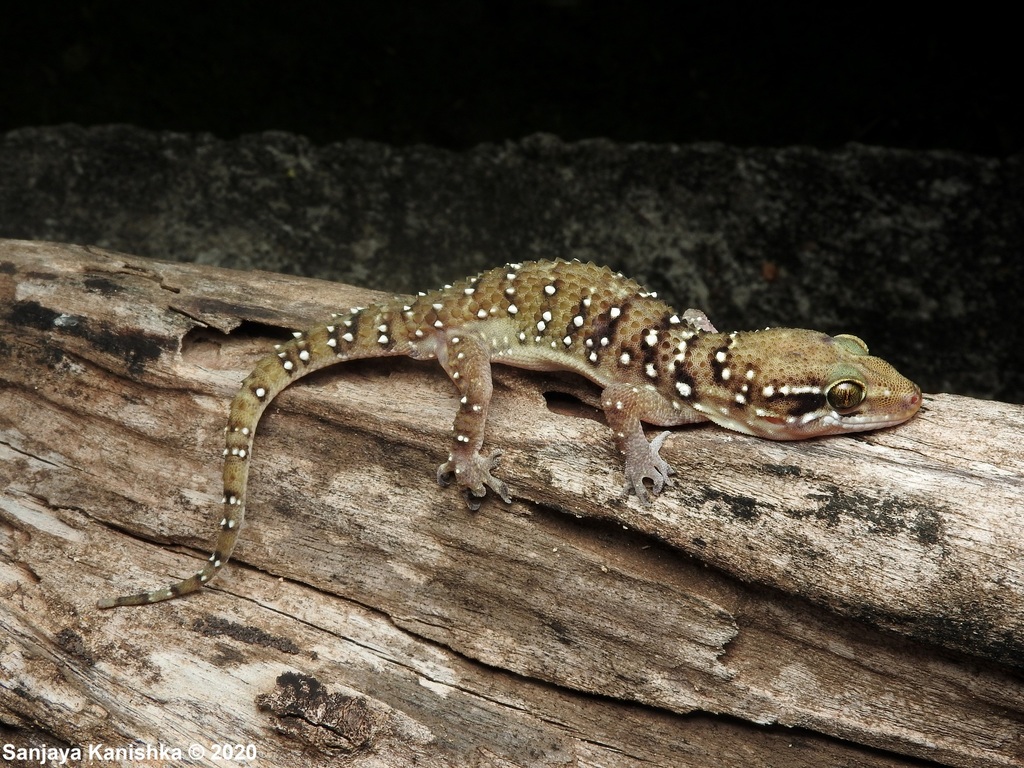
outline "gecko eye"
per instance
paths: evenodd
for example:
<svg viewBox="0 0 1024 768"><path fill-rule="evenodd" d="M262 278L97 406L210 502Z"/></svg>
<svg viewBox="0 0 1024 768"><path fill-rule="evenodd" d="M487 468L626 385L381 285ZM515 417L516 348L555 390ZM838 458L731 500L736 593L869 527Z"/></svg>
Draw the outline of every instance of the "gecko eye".
<svg viewBox="0 0 1024 768"><path fill-rule="evenodd" d="M830 406L841 413L852 410L862 403L866 395L864 385L854 380L841 380L832 385L826 392L826 400Z"/></svg>

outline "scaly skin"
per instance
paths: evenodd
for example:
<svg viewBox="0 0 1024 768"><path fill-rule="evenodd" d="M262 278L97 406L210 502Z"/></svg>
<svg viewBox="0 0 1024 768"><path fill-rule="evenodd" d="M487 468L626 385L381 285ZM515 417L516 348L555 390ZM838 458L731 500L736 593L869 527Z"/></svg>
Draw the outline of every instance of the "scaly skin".
<svg viewBox="0 0 1024 768"><path fill-rule="evenodd" d="M283 388L310 372L347 360L398 355L438 360L461 394L449 457L437 470L440 483L456 482L474 510L489 488L506 502L512 500L507 484L490 474L499 453L481 453L491 390L491 362L531 369L573 371L602 387L602 406L625 464L626 487L645 502L663 490L673 470L658 454L667 432L648 443L640 422L669 426L710 420L729 429L774 440L795 440L892 426L913 417L922 403L920 389L883 360L869 356L866 345L857 337L786 328L720 334L701 311L689 310L681 316L638 284L601 266L559 260L507 265L436 291L335 314L328 323L300 333L255 366L231 404L224 454L224 506L216 549L203 569L190 578L160 590L99 601L100 608L157 602L199 590L225 565L233 550L243 519L249 461L256 427L265 408Z"/></svg>

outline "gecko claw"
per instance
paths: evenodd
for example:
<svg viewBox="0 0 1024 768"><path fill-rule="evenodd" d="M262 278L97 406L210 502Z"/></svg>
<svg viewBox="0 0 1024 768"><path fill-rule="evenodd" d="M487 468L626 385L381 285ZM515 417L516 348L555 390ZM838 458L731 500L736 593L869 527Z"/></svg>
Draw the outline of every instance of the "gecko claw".
<svg viewBox="0 0 1024 768"><path fill-rule="evenodd" d="M649 450L638 457L632 455L627 456L626 467L627 482L625 488L627 494L631 489L644 505L650 505L653 497L658 495L667 487L671 485L670 475L676 474L674 470L660 455L660 450L665 441L671 433L666 431L654 438L649 445ZM645 484L648 479L652 482L650 492Z"/></svg>
<svg viewBox="0 0 1024 768"><path fill-rule="evenodd" d="M488 487L506 503L511 503L512 499L507 484L491 475L491 470L497 467L501 451L496 450L489 455L482 455L476 452L466 458L461 455L453 457L437 468L437 479L440 485L449 486L454 477L462 488L468 508L474 512L480 508L482 499L486 496Z"/></svg>

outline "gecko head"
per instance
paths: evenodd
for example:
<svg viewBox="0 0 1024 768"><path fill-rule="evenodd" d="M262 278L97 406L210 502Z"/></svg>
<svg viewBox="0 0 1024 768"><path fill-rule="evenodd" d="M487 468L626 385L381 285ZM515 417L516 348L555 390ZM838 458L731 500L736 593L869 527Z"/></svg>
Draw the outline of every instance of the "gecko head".
<svg viewBox="0 0 1024 768"><path fill-rule="evenodd" d="M708 385L715 397L699 411L721 425L745 433L776 440L794 440L826 435L877 429L898 424L911 418L921 406L921 390L883 359L869 355L866 343L852 335L829 336L817 331L777 328L728 335L729 342L711 354Z"/></svg>

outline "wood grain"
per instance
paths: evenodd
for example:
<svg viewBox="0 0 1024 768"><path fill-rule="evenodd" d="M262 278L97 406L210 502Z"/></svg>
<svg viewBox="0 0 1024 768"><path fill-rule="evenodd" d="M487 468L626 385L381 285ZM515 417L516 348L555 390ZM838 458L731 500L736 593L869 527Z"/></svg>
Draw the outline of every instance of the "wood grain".
<svg viewBox="0 0 1024 768"><path fill-rule="evenodd" d="M1009 766L1024 762L1024 687L1021 683L1024 608L1022 407L928 394L922 414L897 430L801 443L771 443L709 427L677 429L663 453L679 472L674 485L649 508L624 495L622 469L587 388L576 381L498 368L488 435L516 499L511 507L492 501L470 514L455 491L436 486L433 471L444 458L456 398L440 367L408 361L362 361L317 373L283 393L265 415L254 448L248 517L235 558L223 576L199 595L150 607L96 611L98 597L164 585L194 571L215 539L220 487L220 448L227 405L241 379L277 338L374 296L356 288L283 276L163 263L81 247L0 240L0 626L0 712L5 742L33 744L253 744L262 764L285 764L300 749L309 765L688 765L903 766L925 759L952 766Z"/></svg>

